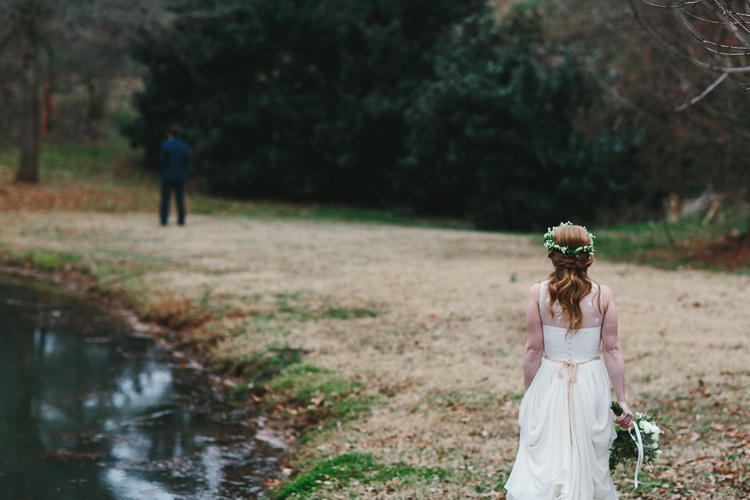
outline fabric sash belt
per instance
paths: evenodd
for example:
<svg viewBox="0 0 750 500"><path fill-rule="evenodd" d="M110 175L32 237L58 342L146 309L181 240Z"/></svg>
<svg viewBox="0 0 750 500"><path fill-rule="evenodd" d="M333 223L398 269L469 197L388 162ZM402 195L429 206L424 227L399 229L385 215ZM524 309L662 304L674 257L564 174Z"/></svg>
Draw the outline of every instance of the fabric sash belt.
<svg viewBox="0 0 750 500"><path fill-rule="evenodd" d="M598 357L580 361L566 361L545 355L542 358L562 364L558 372L558 376L562 378L567 374L569 378L569 384L576 383L577 381L578 369L579 365L594 361L600 360L600 358Z"/></svg>
<svg viewBox="0 0 750 500"><path fill-rule="evenodd" d="M599 357L578 361L566 361L548 356L544 354L543 358L561 364L561 366L558 372L558 377L563 378L567 373L568 377L567 392L568 400L570 400L571 393L573 384L577 382L577 378L579 365L594 361L600 360ZM575 417L572 413L570 418L574 419Z"/></svg>

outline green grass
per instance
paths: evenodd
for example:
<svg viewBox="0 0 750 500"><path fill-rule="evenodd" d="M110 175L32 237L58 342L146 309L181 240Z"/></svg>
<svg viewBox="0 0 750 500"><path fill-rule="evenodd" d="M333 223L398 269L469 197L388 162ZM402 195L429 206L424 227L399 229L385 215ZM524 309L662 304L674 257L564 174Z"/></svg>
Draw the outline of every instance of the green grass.
<svg viewBox="0 0 750 500"><path fill-rule="evenodd" d="M280 318L290 321L313 321L322 319L347 320L365 318L374 318L380 316L380 312L372 307L351 307L329 306L322 309L312 308L304 302L304 297L299 293L293 293L289 294L278 294L274 295L277 308L277 313L271 313L256 316L257 321L265 321Z"/></svg>
<svg viewBox="0 0 750 500"><path fill-rule="evenodd" d="M104 139L94 143L71 139L63 143L44 140L40 152L40 187L67 189L73 187L87 191L82 196L95 196L99 190L99 199L88 199L76 206L75 210L115 211L154 211L158 196L157 174L140 166L142 153L131 149L124 138L110 131ZM726 270L721 266L712 266L691 260L696 244L714 241L733 231L747 232L750 215L748 208L733 208L729 206L721 208L707 223L703 223L707 209L667 224L675 245L670 244L663 223L656 221L628 224L596 229L598 257L602 259L651 265L673 270L687 265L715 270ZM426 219L404 216L393 212L313 204L299 204L266 200L254 200L214 196L201 191L199 178L188 183L189 210L193 214L232 216L263 220L277 219L388 224L404 226L471 229L471 224L460 220ZM348 319L377 316L377 311L367 308L349 309L332 307L318 318ZM20 159L17 148L0 144L0 171L5 169L5 178L11 178ZM314 319L309 313L296 309L291 303L295 298L289 297L281 312L290 315L300 314L300 320Z"/></svg>
<svg viewBox="0 0 750 500"><path fill-rule="evenodd" d="M132 197L136 189L139 195L138 202L132 201L122 207L114 206L108 211L138 211L153 210L158 191L158 177L156 172L142 167L142 152L130 149L126 139L111 131L105 138L93 144L80 140L71 139L63 143L42 140L39 164L40 186L54 187L62 185L84 188L90 191L102 190L105 195L118 194ZM460 220L407 217L387 211L355 208L331 205L308 204L214 196L201 190L200 178L188 182L187 187L189 210L191 214L233 216L261 219L280 219L387 224L391 225L464 229L471 229L472 224ZM0 143L0 170L5 170L5 178L13 178L19 161L19 152L17 148ZM91 205L92 210L104 210L100 201Z"/></svg>
<svg viewBox="0 0 750 500"><path fill-rule="evenodd" d="M39 174L43 183L64 180L79 180L109 183L120 183L124 180L135 182L141 182L148 177L148 172L132 169L117 169L118 164L138 164L140 156L138 152L130 149L125 138L111 133L111 137L93 144L88 144L81 141L71 141L63 143L56 143L43 141L39 156ZM6 147L0 147L0 168L15 170L19 160L19 151L15 148ZM127 173L126 179L114 175Z"/></svg>
<svg viewBox="0 0 750 500"><path fill-rule="evenodd" d="M193 213L203 215L230 215L264 219L300 219L322 221L355 222L364 223L376 223L405 226L450 227L469 229L471 224L458 221L433 221L425 219L408 218L392 214L388 212L344 207L309 205L259 200L250 201L241 199L223 198L216 198L192 191Z"/></svg>
<svg viewBox="0 0 750 500"><path fill-rule="evenodd" d="M37 250L32 250L21 252L12 251L5 249L0 252L0 262L6 265L20 267L27 267L44 272L63 271L67 271L71 270L82 260L80 256L66 253Z"/></svg>
<svg viewBox="0 0 750 500"><path fill-rule="evenodd" d="M265 352L246 359L241 362L238 369L244 376L248 377L248 383L254 385L261 385L275 378L286 369L301 362L304 355L310 352L306 350L292 347L285 345L272 345L266 347ZM249 385L239 385L235 387L235 395L239 395L249 390Z"/></svg>
<svg viewBox="0 0 750 500"><path fill-rule="evenodd" d="M386 465L377 463L371 454L349 453L314 464L310 470L289 481L270 495L276 500L282 500L290 498L304 499L323 487L345 487L356 481L358 485L365 485L375 483L384 483L397 478L401 486L416 481L445 481L448 474L443 468L412 467L401 463Z"/></svg>
<svg viewBox="0 0 750 500"><path fill-rule="evenodd" d="M370 409L379 399L378 397L364 396L358 392L362 387L361 382L342 379L339 373L306 364L300 364L288 368L267 384L272 403L284 405L288 408L297 408L297 419L306 421L307 425L299 441L301 445L314 438L318 433L326 431L339 424L359 418L370 413Z"/></svg>
<svg viewBox="0 0 750 500"><path fill-rule="evenodd" d="M313 398L323 395L332 398L343 397L351 393L360 387L360 383L341 380L338 373L306 364L291 367L270 383L270 387L273 391L284 392L288 393L287 400L304 404Z"/></svg>
<svg viewBox="0 0 750 500"><path fill-rule="evenodd" d="M597 259L652 265L666 269L674 270L687 265L713 270L726 270L720 266L713 266L706 263L693 261L693 255L700 245L716 241L725 235L735 232L743 233L747 232L750 212L747 208L728 207L719 211L708 223L704 223L706 211L697 212L683 217L677 222L670 222L666 224L675 246L670 243L664 223L655 221L620 225L592 230L596 237Z"/></svg>
<svg viewBox="0 0 750 500"><path fill-rule="evenodd" d="M31 250L19 251L6 248L0 248L0 264L9 266L26 268L43 272L68 272L75 271L81 274L89 276L96 280L96 288L100 291L107 291L110 286L141 286L135 281L148 272L156 272L164 270L170 266L169 262L162 258L132 254L127 252L110 251L104 256L97 259L85 258L81 255L63 252L57 252L49 250Z"/></svg>

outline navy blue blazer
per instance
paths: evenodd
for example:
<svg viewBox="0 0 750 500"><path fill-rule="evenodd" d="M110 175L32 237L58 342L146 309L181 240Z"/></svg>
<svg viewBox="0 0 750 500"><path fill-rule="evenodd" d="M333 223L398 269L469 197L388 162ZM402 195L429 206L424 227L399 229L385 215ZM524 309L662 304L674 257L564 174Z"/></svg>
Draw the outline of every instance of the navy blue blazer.
<svg viewBox="0 0 750 500"><path fill-rule="evenodd" d="M178 139L169 139L164 141L161 147L159 163L160 180L168 182L183 182L188 179L189 159L189 155L187 145L182 141Z"/></svg>

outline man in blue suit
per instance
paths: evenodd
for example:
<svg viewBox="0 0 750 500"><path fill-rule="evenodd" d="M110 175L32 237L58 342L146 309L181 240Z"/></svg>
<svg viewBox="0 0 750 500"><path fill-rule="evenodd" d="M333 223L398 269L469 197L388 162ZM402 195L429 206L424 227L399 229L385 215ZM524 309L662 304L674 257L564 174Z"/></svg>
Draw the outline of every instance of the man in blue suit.
<svg viewBox="0 0 750 500"><path fill-rule="evenodd" d="M188 179L189 155L186 143L179 139L180 131L178 127L172 126L169 131L167 140L163 142L160 153L159 168L161 183L161 196L160 217L161 225L166 227L172 191L174 191L178 215L178 223L181 227L185 222L184 182Z"/></svg>

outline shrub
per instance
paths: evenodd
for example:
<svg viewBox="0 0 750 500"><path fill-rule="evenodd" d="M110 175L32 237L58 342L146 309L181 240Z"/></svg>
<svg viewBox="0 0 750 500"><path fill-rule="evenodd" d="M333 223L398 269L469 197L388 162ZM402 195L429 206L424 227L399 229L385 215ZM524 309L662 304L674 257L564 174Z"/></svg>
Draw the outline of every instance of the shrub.
<svg viewBox="0 0 750 500"><path fill-rule="evenodd" d="M406 130L404 112L418 93L421 83L432 76L434 44L447 28L467 14L484 7L484 0L298 0L216 0L214 15L181 17L165 35L144 38L136 47L134 57L148 68L144 89L134 100L139 117L123 126L133 145L145 146L151 163L170 123L181 123L194 154L196 169L206 177L209 187L245 195L377 205L387 198L389 172L403 155Z"/></svg>
<svg viewBox="0 0 750 500"><path fill-rule="evenodd" d="M515 18L508 25L500 26L489 16L472 16L454 28L436 58L436 79L428 84L408 114L409 127L408 154L393 179L395 194L421 213L471 217L479 228L522 230L543 227L562 220L591 221L599 209L608 207L624 189L625 166L635 149L633 140L608 134L589 140L574 130L573 123L577 116L594 102L601 91L572 51L563 48L553 49L540 44L538 22L529 14Z"/></svg>
<svg viewBox="0 0 750 500"><path fill-rule="evenodd" d="M143 145L152 164L166 129L173 122L182 124L193 152L195 167L210 188L242 195L399 208L405 212L471 218L479 228L521 230L544 227L565 218L587 223L627 193L627 180L632 177L637 141L607 133L591 138L575 131L574 123L601 96L601 88L586 69L586 63L570 47L551 47L542 42L540 23L530 12L521 12L499 27L483 0L252 0L214 0L214 15L178 17L169 30L157 38L146 36L136 47L134 57L148 68L144 89L134 100L139 117L123 126L133 145Z"/></svg>

